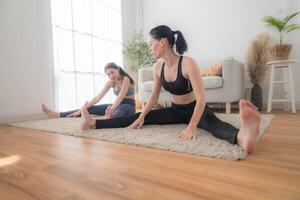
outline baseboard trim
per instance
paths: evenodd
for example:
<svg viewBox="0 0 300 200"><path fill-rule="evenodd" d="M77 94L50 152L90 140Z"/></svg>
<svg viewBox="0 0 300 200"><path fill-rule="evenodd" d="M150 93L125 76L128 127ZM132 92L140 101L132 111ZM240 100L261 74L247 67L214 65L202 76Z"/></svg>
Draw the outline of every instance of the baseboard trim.
<svg viewBox="0 0 300 200"><path fill-rule="evenodd" d="M285 111L291 111L291 103L288 103L284 102L286 103L278 102L273 102L272 105L272 109L281 109ZM300 111L300 101L296 101L295 104L296 110ZM267 102L263 103L263 108L266 109L267 109Z"/></svg>
<svg viewBox="0 0 300 200"><path fill-rule="evenodd" d="M291 111L291 104L289 103L285 103L285 105L282 103L278 102L274 102L272 105L272 109L279 109L279 110L281 109L285 111ZM213 108L220 108L225 109L225 103L207 103ZM300 111L300 101L296 101L295 104L297 112L298 111ZM233 102L235 103L232 103L231 108L234 109L238 109L239 107L237 102ZM263 110L267 110L267 102L264 102L263 105Z"/></svg>
<svg viewBox="0 0 300 200"><path fill-rule="evenodd" d="M5 117L0 117L0 124L5 124L14 122L25 121L41 119L45 119L47 117L44 114L40 113L36 114L24 115L13 116Z"/></svg>

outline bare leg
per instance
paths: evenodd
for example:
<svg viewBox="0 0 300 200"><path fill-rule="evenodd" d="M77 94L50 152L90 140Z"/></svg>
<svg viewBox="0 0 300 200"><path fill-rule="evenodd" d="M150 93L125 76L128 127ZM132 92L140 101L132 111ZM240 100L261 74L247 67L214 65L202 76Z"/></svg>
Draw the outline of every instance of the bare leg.
<svg viewBox="0 0 300 200"><path fill-rule="evenodd" d="M260 115L256 108L253 104L248 101L244 100L240 100L239 104L240 112L239 112L241 123L241 128L237 136L237 142L243 149L249 153L251 153L255 151L258 137L259 133L260 117Z"/></svg>
<svg viewBox="0 0 300 200"><path fill-rule="evenodd" d="M60 116L58 112L53 111L47 107L43 104L42 105L42 111L50 118L59 118Z"/></svg>
<svg viewBox="0 0 300 200"><path fill-rule="evenodd" d="M86 102L85 103L81 109L81 116L82 122L80 128L81 130L94 129L96 128L96 120L90 116L87 109L88 109L88 103L89 105L88 101Z"/></svg>

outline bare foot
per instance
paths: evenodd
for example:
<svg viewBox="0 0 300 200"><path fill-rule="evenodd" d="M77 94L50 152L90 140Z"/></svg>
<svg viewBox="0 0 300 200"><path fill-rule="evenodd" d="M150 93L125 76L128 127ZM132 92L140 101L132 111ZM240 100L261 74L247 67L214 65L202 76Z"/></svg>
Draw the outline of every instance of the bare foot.
<svg viewBox="0 0 300 200"><path fill-rule="evenodd" d="M86 102L85 103L81 109L81 116L82 122L80 128L81 130L94 129L96 128L96 120L90 116L87 109L88 109L88 103L89 105L88 101Z"/></svg>
<svg viewBox="0 0 300 200"><path fill-rule="evenodd" d="M111 107L112 106L108 106L105 112L104 120L105 119L111 119L112 117L112 112L110 111Z"/></svg>
<svg viewBox="0 0 300 200"><path fill-rule="evenodd" d="M46 108L45 104L42 104L42 111L50 118L59 118L60 116L61 115L57 112L53 111L47 107Z"/></svg>
<svg viewBox="0 0 300 200"><path fill-rule="evenodd" d="M240 112L239 112L241 123L241 128L237 136L237 141L238 143L246 152L251 153L255 151L259 133L260 119L260 115L255 106L250 102L242 99L239 103Z"/></svg>

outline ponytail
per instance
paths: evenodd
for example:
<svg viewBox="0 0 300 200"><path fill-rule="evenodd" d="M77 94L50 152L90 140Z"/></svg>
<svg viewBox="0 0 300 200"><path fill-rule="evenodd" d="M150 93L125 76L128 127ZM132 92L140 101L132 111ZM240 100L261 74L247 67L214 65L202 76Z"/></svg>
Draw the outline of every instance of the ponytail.
<svg viewBox="0 0 300 200"><path fill-rule="evenodd" d="M176 50L178 53L178 54L182 55L186 50L187 52L187 44L185 38L184 38L182 33L180 32L182 31L180 31L176 30L178 31L173 31L173 35L177 35L177 39L175 39L175 42Z"/></svg>

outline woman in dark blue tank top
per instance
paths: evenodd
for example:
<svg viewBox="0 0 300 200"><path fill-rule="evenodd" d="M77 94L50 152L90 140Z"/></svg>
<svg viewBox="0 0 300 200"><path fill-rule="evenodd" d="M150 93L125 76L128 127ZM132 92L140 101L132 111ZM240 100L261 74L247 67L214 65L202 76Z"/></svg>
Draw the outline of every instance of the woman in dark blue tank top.
<svg viewBox="0 0 300 200"><path fill-rule="evenodd" d="M150 32L150 37L149 41L151 52L156 59L162 61L154 64L154 71L152 92L142 113L138 113L123 120L116 119L104 120L96 120L90 117L86 109L86 105L82 107L82 120L81 129L108 128L122 127L139 128L143 125L158 124L174 124L183 123L187 124L187 128L179 134L179 138L183 140L188 140L194 138L196 133L196 128L201 128L212 133L215 137L226 140L233 144L239 144L245 151L250 153L254 151L256 147L259 130L260 116L256 107L249 102L244 100L239 101L240 109L241 128L240 130L230 124L218 119L205 103L205 92L202 81L200 70L197 64L193 58L181 55L187 50L187 44L181 32L179 31L172 31L168 26L162 25L152 29ZM161 87L170 92L171 96L172 106L156 110L152 110L158 99Z"/></svg>
<svg viewBox="0 0 300 200"><path fill-rule="evenodd" d="M87 106L89 114L98 115L104 115L106 119L127 117L131 115L135 114L135 95L134 82L132 78L120 67L113 63L108 63L105 67L105 73L109 78L109 79L104 86L102 90L93 98L89 101ZM64 112L56 112L51 110L44 105L42 105L42 110L47 116L51 118L66 117L77 117L81 115L81 110L75 110ZM111 88L113 88L113 92L117 97L113 104L104 104L96 105L105 95Z"/></svg>

